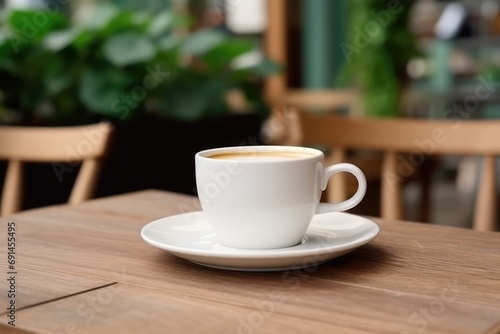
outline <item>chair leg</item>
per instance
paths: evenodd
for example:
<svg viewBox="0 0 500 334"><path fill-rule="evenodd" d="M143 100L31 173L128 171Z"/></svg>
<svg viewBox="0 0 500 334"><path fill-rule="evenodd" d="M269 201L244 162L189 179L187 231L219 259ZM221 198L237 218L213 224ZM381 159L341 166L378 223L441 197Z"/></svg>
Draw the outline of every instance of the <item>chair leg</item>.
<svg viewBox="0 0 500 334"><path fill-rule="evenodd" d="M381 182L382 183L381 196L381 217L385 219L394 220L402 219L402 192L401 188L402 180L402 176L398 175L398 162L397 158L398 154L395 152L389 152L384 154Z"/></svg>
<svg viewBox="0 0 500 334"><path fill-rule="evenodd" d="M95 187L97 183L97 179L101 166L100 160L91 159L83 162L68 201L69 204L77 204L89 199L93 196Z"/></svg>
<svg viewBox="0 0 500 334"><path fill-rule="evenodd" d="M487 156L483 162L481 177L476 203L476 206L473 224L473 229L481 231L494 231L496 228L496 205L495 207L497 186L496 179L496 157L492 156Z"/></svg>
<svg viewBox="0 0 500 334"><path fill-rule="evenodd" d="M5 216L10 215L21 210L21 206L23 191L23 169L22 162L18 161L10 161L8 165L2 196L2 203L0 213L1 216Z"/></svg>
<svg viewBox="0 0 500 334"><path fill-rule="evenodd" d="M347 199L347 182L345 173L339 173L333 176L330 181L332 186L328 186L326 190L327 192L327 200L330 202L335 203L343 201ZM332 158L329 162L333 164L340 163L345 161L345 151L339 148L334 150Z"/></svg>

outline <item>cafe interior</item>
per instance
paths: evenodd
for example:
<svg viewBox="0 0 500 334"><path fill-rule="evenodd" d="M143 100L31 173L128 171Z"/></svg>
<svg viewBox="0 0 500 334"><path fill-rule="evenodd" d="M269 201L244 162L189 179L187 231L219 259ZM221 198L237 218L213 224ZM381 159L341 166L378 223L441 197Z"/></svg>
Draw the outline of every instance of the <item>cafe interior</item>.
<svg viewBox="0 0 500 334"><path fill-rule="evenodd" d="M15 271L6 252L0 267L19 276L17 300L2 292L0 329L11 333L48 333L129 333L275 333L500 333L500 289L498 284L500 244L498 206L500 138L500 0L202 0L0 0L0 217L3 231L17 231L19 272ZM302 257L265 250L232 253L218 248L183 248L183 229L195 228L198 217L186 219L186 227L172 228L173 238L147 224L201 210L203 190L197 183L196 153L217 147L307 147L322 151L324 166L343 163L357 165L366 178L366 193L359 204L343 212L361 225L374 222L362 244L374 241L345 256L340 249L330 253L327 261ZM346 172L333 175L321 193L320 202L339 203L358 193L360 181ZM96 265L97 250L109 253ZM299 245L316 247L311 236ZM2 253L12 244L1 240ZM199 313L201 326L192 320ZM274 298L273 289L283 294ZM76 264L63 259L72 256Z"/></svg>
<svg viewBox="0 0 500 334"><path fill-rule="evenodd" d="M494 120L499 117L497 83L500 54L496 47L500 29L497 1L412 1L406 4L395 1L388 6L385 1L245 1L241 0L173 1L86 1L64 4L55 1L4 1L3 36L14 29L20 29L17 38L3 38L2 97L1 123L6 126L61 126L89 124L104 120L114 124L114 133L88 196L99 197L152 188L196 195L193 156L199 150L214 147L257 144L298 145L317 145L331 158L338 134L326 127L317 143L309 142L295 114L300 113L371 120L373 128L378 128L378 120L413 121L448 121L441 136L445 142L450 128L464 141L469 141L468 132L460 133L463 120ZM482 152L483 141L466 150L443 148L441 155L434 151L440 142L433 139L432 128L441 129L439 123L431 124L428 132L414 133L412 138L398 139L406 131L395 125L393 141L407 140L399 159L397 216L404 219L469 228L473 226L477 197L481 195L491 199L485 210L491 210L498 204L492 197L497 187L493 185L483 194L479 191L486 152ZM28 209L68 201L79 166L66 167L63 160L60 165L25 165L25 180L18 208ZM369 180L367 199L353 212L381 217L383 151L396 149L389 143L372 146L368 137L365 143L347 143L344 159L361 165ZM127 23L125 17L133 14L155 23L156 45L147 46L134 22ZM355 187L355 181L338 176L337 182L344 188L325 195L324 200L345 198ZM42 12L31 24L23 15L29 10ZM497 168L493 166L485 182L496 183ZM126 28L134 32L129 39L115 37ZM158 151L171 152L177 161L173 165L169 158ZM176 40L185 39L183 50L175 49ZM74 30L85 31L86 37L71 35ZM91 29L105 29L109 29L90 37ZM112 21L113 16L123 16L121 25ZM172 64L174 57L183 57L182 63ZM177 177L164 177L165 168ZM6 173L6 155L0 168ZM208 61L214 70L204 71ZM45 53L37 52L42 45L46 47ZM95 74L108 71L110 76ZM67 151L68 156L80 153Z"/></svg>

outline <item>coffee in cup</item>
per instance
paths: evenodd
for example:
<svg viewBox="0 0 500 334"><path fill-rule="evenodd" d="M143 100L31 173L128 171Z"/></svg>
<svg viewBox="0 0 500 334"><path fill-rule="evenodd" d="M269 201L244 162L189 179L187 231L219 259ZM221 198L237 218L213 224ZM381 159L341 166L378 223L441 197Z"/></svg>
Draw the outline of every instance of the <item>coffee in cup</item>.
<svg viewBox="0 0 500 334"><path fill-rule="evenodd" d="M224 153L216 154L209 157L215 159L227 160L240 161L248 161L263 160L274 161L305 158L311 156L310 154L295 152L254 152L248 153L242 152L244 153Z"/></svg>

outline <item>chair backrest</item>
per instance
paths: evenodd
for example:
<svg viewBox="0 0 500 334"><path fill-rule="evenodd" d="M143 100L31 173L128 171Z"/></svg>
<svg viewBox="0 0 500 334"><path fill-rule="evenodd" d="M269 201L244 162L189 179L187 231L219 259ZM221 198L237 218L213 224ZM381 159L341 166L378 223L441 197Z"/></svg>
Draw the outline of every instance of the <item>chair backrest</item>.
<svg viewBox="0 0 500 334"><path fill-rule="evenodd" d="M363 115L358 92L352 89L321 90L301 89L293 89L285 92L270 103L274 105L270 116L263 125L263 131L264 141L269 144L284 145L292 145L297 144L296 140L299 136L300 129L296 126L299 124L292 119L297 110L319 110L331 112L336 112L343 108L348 108L348 117L359 117Z"/></svg>
<svg viewBox="0 0 500 334"><path fill-rule="evenodd" d="M476 202L473 227L478 230L495 230L496 168L496 156L500 155L500 121L470 120L455 119L445 120L387 119L348 118L332 115L324 115L298 112L301 131L301 145L322 144L332 149L334 163L346 160L346 149L369 149L383 152L381 183L381 217L389 219L401 219L402 197L401 189L402 181L430 155L471 155L484 157L478 194ZM346 185L335 185L341 188ZM400 153L405 153L404 158Z"/></svg>
<svg viewBox="0 0 500 334"><path fill-rule="evenodd" d="M324 90L314 90L296 89L287 91L276 103L282 104L291 107L297 108L302 110L307 109L335 110L344 107L349 107L349 116L361 116L359 101L360 103L359 93L352 89L338 89L334 90L330 89Z"/></svg>
<svg viewBox="0 0 500 334"><path fill-rule="evenodd" d="M0 126L0 160L8 160L8 165L1 200L0 216L5 216L21 210L23 181L23 162L34 162L53 163L55 167L70 169L76 167L77 163L82 163L68 202L72 204L79 203L90 198L94 190L101 165L101 160L106 153L113 128L111 124L104 122L98 124L69 127L34 127Z"/></svg>

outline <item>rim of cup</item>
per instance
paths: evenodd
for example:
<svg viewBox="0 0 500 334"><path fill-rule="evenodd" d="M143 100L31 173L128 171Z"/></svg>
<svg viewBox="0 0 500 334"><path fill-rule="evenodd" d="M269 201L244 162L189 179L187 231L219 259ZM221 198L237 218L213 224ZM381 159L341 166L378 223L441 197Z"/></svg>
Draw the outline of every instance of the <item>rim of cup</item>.
<svg viewBox="0 0 500 334"><path fill-rule="evenodd" d="M275 161L269 161L257 159L255 160L238 160L238 162L249 163L285 162L301 160L317 159L319 157L325 157L322 151L318 149L307 147L298 146L262 145L253 145L251 146L236 146L213 148L200 151L195 154L195 157L204 159L213 160L212 156L220 154L224 154L239 153L243 154L262 153L284 152L285 153L301 153L310 155L311 156L300 157L296 159ZM237 161L235 160L229 159L225 161Z"/></svg>

